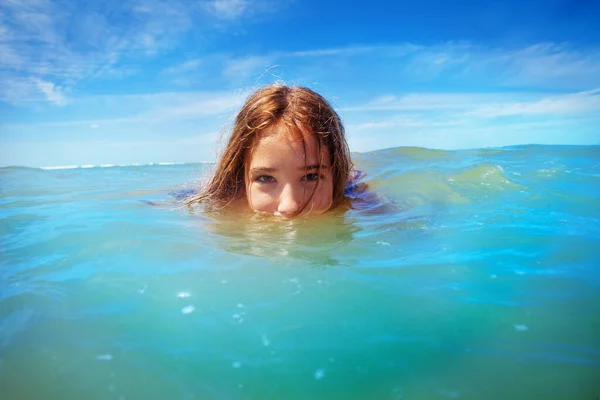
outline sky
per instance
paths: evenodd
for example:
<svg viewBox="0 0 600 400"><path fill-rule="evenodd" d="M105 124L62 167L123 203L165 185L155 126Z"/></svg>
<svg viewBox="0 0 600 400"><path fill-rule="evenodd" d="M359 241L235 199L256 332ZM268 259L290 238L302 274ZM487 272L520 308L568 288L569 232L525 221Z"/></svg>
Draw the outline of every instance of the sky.
<svg viewBox="0 0 600 400"><path fill-rule="evenodd" d="M250 91L266 84L281 83L311 87L329 100L344 121L351 151L363 152L402 145L442 149L482 148L524 144L600 144L600 2L594 0L418 1L188 0L77 1L71 0L0 0L0 166L52 166L215 161L233 117Z"/></svg>

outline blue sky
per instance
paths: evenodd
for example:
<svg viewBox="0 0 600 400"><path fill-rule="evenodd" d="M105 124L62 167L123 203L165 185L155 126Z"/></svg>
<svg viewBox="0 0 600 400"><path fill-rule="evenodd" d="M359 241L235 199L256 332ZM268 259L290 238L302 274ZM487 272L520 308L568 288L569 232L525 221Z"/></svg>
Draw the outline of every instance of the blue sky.
<svg viewBox="0 0 600 400"><path fill-rule="evenodd" d="M308 86L328 97L344 119L351 149L360 152L396 146L417 146L446 149L471 148L533 143L562 144L600 144L600 1L420 1L358 2L230 0L181 1L141 0L132 1L2 0L0 6L0 165L32 166L214 161L220 139L247 93L261 85L276 82Z"/></svg>

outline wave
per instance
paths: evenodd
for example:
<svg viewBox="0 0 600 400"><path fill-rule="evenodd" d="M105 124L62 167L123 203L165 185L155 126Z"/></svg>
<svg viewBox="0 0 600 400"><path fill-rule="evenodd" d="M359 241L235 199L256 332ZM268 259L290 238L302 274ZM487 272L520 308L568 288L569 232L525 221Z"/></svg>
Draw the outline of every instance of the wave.
<svg viewBox="0 0 600 400"><path fill-rule="evenodd" d="M384 161L384 159L392 159L405 158L423 161L440 161L461 158L465 160L464 156L490 156L502 153L510 153L521 152L525 158L531 155L544 157L563 156L567 154L573 157L585 157L598 158L600 145L550 145L528 144L497 147L491 147L475 149L462 149L448 150L418 147L397 147L375 150L367 152L353 152L352 155L359 161L365 158L372 160ZM86 169L95 168L128 167L165 166L181 165L214 164L214 161L200 161L198 162L162 162L115 164L100 164L64 165L35 167L21 166L10 166L0 167L0 170L13 169L54 170Z"/></svg>
<svg viewBox="0 0 600 400"><path fill-rule="evenodd" d="M189 163L181 162L150 162L152 163L141 164L143 163L121 164L107 164L93 165L89 164L85 165L77 165L55 166L43 166L39 169L46 170L52 170L75 169L100 168L125 167L160 166L183 165Z"/></svg>
<svg viewBox="0 0 600 400"><path fill-rule="evenodd" d="M104 168L109 168L118 167L122 168L131 167L165 166L186 165L202 164L211 162L152 162L148 163L142 163L120 164L99 164L97 165L93 164L71 165L45 166L38 167L18 166L12 166L0 167L0 170L15 169L38 170L64 170L81 169Z"/></svg>

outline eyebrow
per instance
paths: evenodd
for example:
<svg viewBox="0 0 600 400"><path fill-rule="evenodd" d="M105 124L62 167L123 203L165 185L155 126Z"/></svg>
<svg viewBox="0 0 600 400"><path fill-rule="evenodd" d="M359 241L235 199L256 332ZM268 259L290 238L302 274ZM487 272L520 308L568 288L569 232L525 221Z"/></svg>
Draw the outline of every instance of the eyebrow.
<svg viewBox="0 0 600 400"><path fill-rule="evenodd" d="M329 167L325 165L313 164L305 166L297 168L301 171L308 170L310 170L319 169L326 169ZM252 172L257 171L267 172L269 173L276 172L278 168L266 167L255 167L251 169Z"/></svg>

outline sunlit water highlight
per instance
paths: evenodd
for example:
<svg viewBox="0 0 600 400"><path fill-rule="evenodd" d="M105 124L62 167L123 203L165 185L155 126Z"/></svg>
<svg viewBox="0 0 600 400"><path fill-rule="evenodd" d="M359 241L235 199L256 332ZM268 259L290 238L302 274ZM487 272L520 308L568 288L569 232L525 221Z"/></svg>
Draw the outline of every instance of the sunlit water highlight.
<svg viewBox="0 0 600 400"><path fill-rule="evenodd" d="M310 220L279 221L261 216L207 215L183 207L167 193L187 188L209 168L202 164L56 169L0 168L0 399L597 399L600 393L600 147L525 146L499 149L452 152L402 148L354 156L358 167L368 173L366 180L381 202Z"/></svg>

